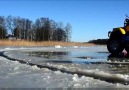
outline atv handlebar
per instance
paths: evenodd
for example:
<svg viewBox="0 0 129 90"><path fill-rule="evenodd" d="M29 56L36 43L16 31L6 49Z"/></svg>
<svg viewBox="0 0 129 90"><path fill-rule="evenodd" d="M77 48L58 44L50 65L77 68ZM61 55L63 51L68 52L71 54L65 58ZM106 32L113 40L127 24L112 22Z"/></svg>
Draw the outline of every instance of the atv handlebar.
<svg viewBox="0 0 129 90"><path fill-rule="evenodd" d="M125 25L129 24L129 18L126 18L124 22L124 26L127 26Z"/></svg>
<svg viewBox="0 0 129 90"><path fill-rule="evenodd" d="M108 37L110 37L111 31L108 32Z"/></svg>
<svg viewBox="0 0 129 90"><path fill-rule="evenodd" d="M129 25L129 17L126 13L125 17L126 16L124 23L124 27L125 26Z"/></svg>

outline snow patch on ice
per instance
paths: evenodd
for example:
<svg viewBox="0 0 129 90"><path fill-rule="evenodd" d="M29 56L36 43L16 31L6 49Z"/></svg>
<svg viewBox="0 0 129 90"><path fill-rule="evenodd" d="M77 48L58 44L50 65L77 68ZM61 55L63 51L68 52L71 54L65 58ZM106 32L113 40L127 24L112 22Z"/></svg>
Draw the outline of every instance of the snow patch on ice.
<svg viewBox="0 0 129 90"><path fill-rule="evenodd" d="M5 48L5 50L13 50L15 49L9 48Z"/></svg>
<svg viewBox="0 0 129 90"><path fill-rule="evenodd" d="M63 46L59 45L55 45L55 48L61 48Z"/></svg>
<svg viewBox="0 0 129 90"><path fill-rule="evenodd" d="M74 48L78 48L78 46L74 46Z"/></svg>

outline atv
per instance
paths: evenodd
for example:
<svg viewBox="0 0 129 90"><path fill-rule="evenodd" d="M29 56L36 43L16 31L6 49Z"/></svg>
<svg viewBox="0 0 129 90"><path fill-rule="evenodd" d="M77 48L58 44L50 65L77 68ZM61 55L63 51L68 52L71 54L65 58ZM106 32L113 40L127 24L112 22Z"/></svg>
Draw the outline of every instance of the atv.
<svg viewBox="0 0 129 90"><path fill-rule="evenodd" d="M128 52L126 53L129 53L129 18L127 15L126 18L124 22L124 27L114 28L113 29L113 30L108 32L108 36L109 38L107 42L107 47L108 51L112 54L117 54L121 53L124 49Z"/></svg>

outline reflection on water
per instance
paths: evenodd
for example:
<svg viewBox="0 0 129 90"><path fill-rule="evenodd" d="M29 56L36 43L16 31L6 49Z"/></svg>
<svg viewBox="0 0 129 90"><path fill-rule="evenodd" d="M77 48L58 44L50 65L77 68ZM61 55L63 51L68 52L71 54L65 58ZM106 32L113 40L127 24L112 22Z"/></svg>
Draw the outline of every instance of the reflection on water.
<svg viewBox="0 0 129 90"><path fill-rule="evenodd" d="M129 75L129 57L128 56L124 56L122 53L117 55L110 54L107 59L107 61L111 63L110 67L113 73L127 74L128 73Z"/></svg>
<svg viewBox="0 0 129 90"><path fill-rule="evenodd" d="M87 54L87 52L79 52L81 53L77 52L67 52L59 51L61 52L55 51L50 52L52 51L45 51L41 52L37 51L39 52L33 51L35 52L26 52L28 56L32 56L37 57L45 58L48 60L44 62L60 63L79 63L80 64L81 63L86 64L90 64L90 62L96 63L94 62L97 62L93 59L97 59L91 55L86 56Z"/></svg>
<svg viewBox="0 0 129 90"><path fill-rule="evenodd" d="M122 55L124 54L120 54L116 55L110 54L107 59L108 61L115 62L122 62L126 64L128 64L129 62L129 57L127 56Z"/></svg>
<svg viewBox="0 0 129 90"><path fill-rule="evenodd" d="M123 56L123 54L115 55L109 54L111 55L107 54L109 53L101 52L102 53L98 52L99 54L98 56L97 52L95 57L94 54L89 55L89 53L87 56L87 52L85 55L85 52L80 52L82 53L78 55L78 53L74 52L67 52L59 51L61 52L55 51L43 51L41 52L37 51L37 52L35 51L33 52L27 52L27 55L37 57L46 58L47 60L43 62L56 63L61 63L59 64L63 63L61 64L65 63L66 64L71 63L86 64L87 64L87 66L91 64L97 65L98 64L106 64L110 67L107 68L110 68L110 72L115 73L126 74L128 73L129 75L129 58ZM105 57L107 57L107 59L100 59L101 55L100 57L99 55L104 53ZM74 54L76 53L77 55Z"/></svg>
<svg viewBox="0 0 129 90"><path fill-rule="evenodd" d="M56 57L62 57L70 54L70 52L27 52L27 55L31 56L40 57L46 58L49 59Z"/></svg>

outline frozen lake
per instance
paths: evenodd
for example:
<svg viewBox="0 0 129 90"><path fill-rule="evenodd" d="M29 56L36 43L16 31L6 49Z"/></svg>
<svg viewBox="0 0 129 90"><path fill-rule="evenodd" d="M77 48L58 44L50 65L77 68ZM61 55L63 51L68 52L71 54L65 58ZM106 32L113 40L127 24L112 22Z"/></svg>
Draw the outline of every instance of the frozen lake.
<svg viewBox="0 0 129 90"><path fill-rule="evenodd" d="M45 87L56 88L60 87L67 88L77 88L75 87L86 88L90 87L97 88L128 88L129 86L129 58L117 57L110 55L107 50L106 46L76 47L78 46L70 47L64 47L56 46L54 47L0 47L0 87L7 88L40 88Z"/></svg>

